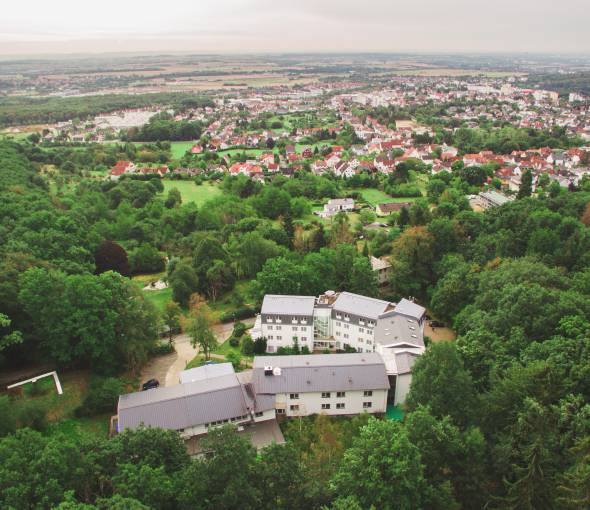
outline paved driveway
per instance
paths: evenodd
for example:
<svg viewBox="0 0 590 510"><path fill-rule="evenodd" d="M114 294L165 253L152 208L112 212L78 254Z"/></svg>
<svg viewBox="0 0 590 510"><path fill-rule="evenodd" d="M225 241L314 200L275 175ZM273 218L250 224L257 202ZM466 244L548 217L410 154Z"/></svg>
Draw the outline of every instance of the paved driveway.
<svg viewBox="0 0 590 510"><path fill-rule="evenodd" d="M189 335L183 334L179 334L174 337L175 352L167 355L155 357L148 362L142 371L141 383L153 378L156 379L164 386L171 386L179 384L179 373L184 370L186 366L199 352L198 347L194 349L190 343ZM216 324L213 329L220 344L229 338L233 329L234 323ZM254 318L242 320L242 322L248 325L254 324ZM212 355L213 358L223 358L223 356Z"/></svg>

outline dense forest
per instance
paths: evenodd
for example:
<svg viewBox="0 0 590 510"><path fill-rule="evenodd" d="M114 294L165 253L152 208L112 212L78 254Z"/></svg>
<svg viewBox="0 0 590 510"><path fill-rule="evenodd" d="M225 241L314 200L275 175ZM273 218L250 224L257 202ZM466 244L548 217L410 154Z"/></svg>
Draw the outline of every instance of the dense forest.
<svg viewBox="0 0 590 510"><path fill-rule="evenodd" d="M150 118L149 122L138 128L132 128L128 130L122 138L123 140L152 142L163 141L176 141L197 140L201 137L202 125L200 122L192 121L174 121L170 115L166 113L161 113Z"/></svg>
<svg viewBox="0 0 590 510"><path fill-rule="evenodd" d="M590 72L576 72L572 73L546 74L531 74L526 81L532 86L537 86L543 89L553 90L557 92L562 96L566 96L570 93L581 93L586 95L590 95Z"/></svg>
<svg viewBox="0 0 590 510"><path fill-rule="evenodd" d="M160 93L156 94L121 95L113 94L97 95L81 97L46 97L42 98L18 97L0 97L0 127L28 124L52 123L74 119L85 119L100 114L124 109L171 105L177 109L181 109L209 106L215 105L210 99L196 97L192 94L172 93Z"/></svg>
<svg viewBox="0 0 590 510"><path fill-rule="evenodd" d="M337 179L298 172L292 180L280 176L264 186L244 177L223 179L220 195L200 207L182 201L178 192L163 193L160 179L87 180L58 194L50 191L30 145L2 142L0 148L0 311L3 316L0 345L4 367L45 356L61 367L88 367L103 377L136 368L150 355L157 328L154 311L125 275L168 257L167 274L176 301L185 307L195 292L212 301L242 280L250 280L252 299L258 302L265 292L316 294L329 288L377 295L366 254L392 254L391 299L413 295L459 333L456 342L431 343L415 365L403 423L372 418L332 419L321 416L285 423L286 445L272 446L259 453L229 429L219 429L208 437L209 456L190 461L177 433L149 429L126 432L111 440L43 433L34 420L17 422L5 397L0 402L0 507L20 509L232 509L236 508L319 509L584 509L590 504L590 182L586 180L573 192L549 184L534 195L525 189L514 202L480 213L472 211L465 195L481 186L491 169L462 168L427 179L426 196L392 218L389 232L372 233L351 225L347 216L338 216L329 226L307 219L312 202L348 194L345 185ZM382 181L366 177L366 186L394 186L410 182L391 175Z"/></svg>

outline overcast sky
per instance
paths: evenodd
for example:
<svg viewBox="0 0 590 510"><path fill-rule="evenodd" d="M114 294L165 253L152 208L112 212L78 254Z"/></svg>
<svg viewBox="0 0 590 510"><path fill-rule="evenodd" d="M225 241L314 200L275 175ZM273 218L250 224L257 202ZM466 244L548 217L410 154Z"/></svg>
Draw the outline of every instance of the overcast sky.
<svg viewBox="0 0 590 510"><path fill-rule="evenodd" d="M247 52L419 51L590 53L590 0L285 0L40 0L16 1L2 2L0 18L0 55L24 54L132 51Z"/></svg>

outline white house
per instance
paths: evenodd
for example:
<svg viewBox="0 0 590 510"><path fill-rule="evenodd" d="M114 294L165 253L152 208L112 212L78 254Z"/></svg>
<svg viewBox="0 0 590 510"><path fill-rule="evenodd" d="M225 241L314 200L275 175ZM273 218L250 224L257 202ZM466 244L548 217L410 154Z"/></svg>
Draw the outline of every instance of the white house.
<svg viewBox="0 0 590 510"><path fill-rule="evenodd" d="M350 198L346 198L342 199L330 199L327 204L324 205L324 209L315 213L319 216L325 218L329 218L336 215L337 213L342 212L352 211L354 208L354 199Z"/></svg>

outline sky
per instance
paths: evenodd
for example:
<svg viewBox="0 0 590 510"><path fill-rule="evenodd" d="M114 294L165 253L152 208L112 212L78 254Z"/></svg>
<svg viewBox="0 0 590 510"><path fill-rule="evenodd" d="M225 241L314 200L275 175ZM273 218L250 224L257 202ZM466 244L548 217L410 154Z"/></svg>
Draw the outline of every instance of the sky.
<svg viewBox="0 0 590 510"><path fill-rule="evenodd" d="M590 15L589 0L214 0L99 0L87 2L80 0L3 1L0 17L0 55L11 55L128 52L259 53L292 52L488 52L590 53Z"/></svg>

